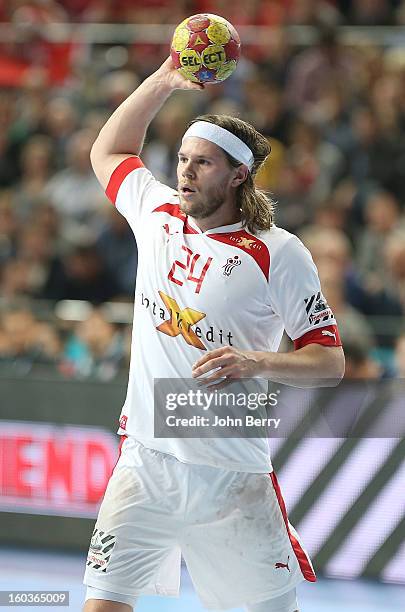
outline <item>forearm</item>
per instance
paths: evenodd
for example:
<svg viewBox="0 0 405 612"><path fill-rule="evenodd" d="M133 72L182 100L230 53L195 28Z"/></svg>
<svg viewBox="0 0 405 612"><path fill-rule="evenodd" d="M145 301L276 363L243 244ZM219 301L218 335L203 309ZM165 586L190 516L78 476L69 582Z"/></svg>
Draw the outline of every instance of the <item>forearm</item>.
<svg viewBox="0 0 405 612"><path fill-rule="evenodd" d="M344 354L341 347L331 346L324 346L317 344L310 344L298 350L290 353L283 353L239 350L235 347L223 347L210 351L200 358L192 367L192 378L198 378L208 374L204 379L205 383L209 383L225 378L247 378L260 377L291 386L304 387L336 386L344 374Z"/></svg>
<svg viewBox="0 0 405 612"><path fill-rule="evenodd" d="M256 363L255 370L257 375L267 378L273 381L292 386L305 387L335 386L344 375L344 355L341 347L326 347L315 344L310 344L296 351L288 353L252 352L252 356Z"/></svg>
<svg viewBox="0 0 405 612"><path fill-rule="evenodd" d="M105 155L122 154L139 155L141 151L148 126L172 92L174 88L161 75L158 70L143 82L115 111L105 124L93 146L92 154L101 153Z"/></svg>

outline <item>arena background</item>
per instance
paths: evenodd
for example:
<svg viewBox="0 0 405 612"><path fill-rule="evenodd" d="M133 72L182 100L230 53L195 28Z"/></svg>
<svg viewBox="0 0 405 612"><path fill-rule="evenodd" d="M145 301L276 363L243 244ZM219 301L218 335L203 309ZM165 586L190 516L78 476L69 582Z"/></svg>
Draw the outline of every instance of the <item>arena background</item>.
<svg viewBox="0 0 405 612"><path fill-rule="evenodd" d="M107 201L90 168L89 151L100 127L120 102L165 59L174 26L187 16L205 10L223 15L237 27L243 42L243 56L235 74L226 82L195 93L175 93L152 124L143 153L144 163L163 181L174 186L177 147L187 120L201 112L232 113L250 121L271 140L272 154L257 182L277 199L277 224L299 235L314 255L325 293L339 323L347 361L346 380L367 379L376 389L380 383L405 378L405 62L405 3L385 0L257 0L242 1L98 0L13 0L0 6L0 532L1 589L70 589L72 610L79 610L83 593L80 583L85 553L102 493L117 456L116 422L125 392L137 248L126 222ZM405 449L402 423L385 433L365 426L356 437L309 437L304 417L290 439L272 439L272 454L291 520L303 538L321 579L317 586L302 585L301 612L405 609ZM141 610L201 610L185 573L181 602L144 598ZM377 420L385 407L370 400L369 411ZM282 350L292 348L286 338Z"/></svg>

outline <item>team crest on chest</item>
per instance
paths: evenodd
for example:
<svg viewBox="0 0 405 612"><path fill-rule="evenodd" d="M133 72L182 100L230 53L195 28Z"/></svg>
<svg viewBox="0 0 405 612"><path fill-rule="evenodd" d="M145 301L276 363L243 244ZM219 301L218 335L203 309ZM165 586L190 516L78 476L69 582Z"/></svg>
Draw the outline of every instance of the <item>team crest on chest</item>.
<svg viewBox="0 0 405 612"><path fill-rule="evenodd" d="M228 258L226 264L221 268L225 271L223 271L223 275L229 277L234 269L242 263L242 262L238 255L235 255L235 256Z"/></svg>

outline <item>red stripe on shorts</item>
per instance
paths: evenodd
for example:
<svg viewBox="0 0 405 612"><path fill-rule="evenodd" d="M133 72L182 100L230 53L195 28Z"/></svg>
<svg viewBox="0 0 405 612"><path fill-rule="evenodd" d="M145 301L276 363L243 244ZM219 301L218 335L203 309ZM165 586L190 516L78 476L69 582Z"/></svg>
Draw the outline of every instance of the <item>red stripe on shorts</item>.
<svg viewBox="0 0 405 612"><path fill-rule="evenodd" d="M272 481L273 487L275 491L280 508L287 531L293 550L299 564L302 574L307 581L314 582L316 581L316 576L306 555L299 542L291 532L286 509L279 484L276 476L273 470L269 475Z"/></svg>

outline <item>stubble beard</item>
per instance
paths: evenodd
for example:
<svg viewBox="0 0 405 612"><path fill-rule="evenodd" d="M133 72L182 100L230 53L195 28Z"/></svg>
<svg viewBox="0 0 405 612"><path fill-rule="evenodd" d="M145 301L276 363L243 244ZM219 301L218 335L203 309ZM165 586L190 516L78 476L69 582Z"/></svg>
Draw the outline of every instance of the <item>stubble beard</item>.
<svg viewBox="0 0 405 612"><path fill-rule="evenodd" d="M213 214L225 203L225 190L219 186L214 189L209 190L205 196L198 195L193 201L191 201L184 199L179 189L180 210L186 214L196 219L204 219L211 216Z"/></svg>

